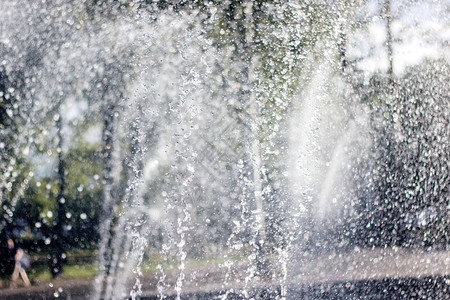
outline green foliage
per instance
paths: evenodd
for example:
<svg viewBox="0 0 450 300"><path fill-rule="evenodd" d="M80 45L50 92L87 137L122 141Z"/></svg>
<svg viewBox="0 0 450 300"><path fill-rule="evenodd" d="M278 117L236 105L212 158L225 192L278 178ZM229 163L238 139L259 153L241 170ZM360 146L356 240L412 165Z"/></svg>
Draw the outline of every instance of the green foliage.
<svg viewBox="0 0 450 300"><path fill-rule="evenodd" d="M95 149L87 149L77 148L70 151L67 156L66 183L67 181L66 192L66 221L68 228L68 241L71 246L84 248L90 247L98 241L98 224L101 206L102 184L100 181L102 169L101 160L99 160L99 152Z"/></svg>
<svg viewBox="0 0 450 300"><path fill-rule="evenodd" d="M64 157L66 163L65 176L66 183L65 196L66 215L65 238L67 246L78 248L90 248L97 242L98 236L97 228L101 205L102 184L101 180L102 166L100 156L99 145L83 143L81 139L74 138L71 145ZM57 211L56 201L59 190L56 173L52 173L43 178L37 179L30 179L24 194L16 204L12 222L16 227L24 232L31 229L30 233L38 239L47 239L56 221ZM82 129L79 134L85 134Z"/></svg>

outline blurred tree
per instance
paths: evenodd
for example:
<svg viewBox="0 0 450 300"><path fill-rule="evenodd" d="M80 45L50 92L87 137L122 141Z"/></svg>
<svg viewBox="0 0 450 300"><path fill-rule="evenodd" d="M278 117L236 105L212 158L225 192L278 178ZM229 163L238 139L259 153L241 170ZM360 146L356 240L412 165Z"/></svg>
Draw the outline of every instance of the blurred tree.
<svg viewBox="0 0 450 300"><path fill-rule="evenodd" d="M29 150L26 139L23 134L24 128L20 128L26 124L26 122L29 106L23 102L25 95L25 76L23 72L14 70L14 66L6 65L0 66L0 153L1 157L0 164L0 196L2 208L0 208L1 216L1 231L5 230L11 233L14 228L12 221L16 204L18 200L22 197L30 178L30 167L24 156L25 153ZM5 50L2 46L1 50Z"/></svg>
<svg viewBox="0 0 450 300"><path fill-rule="evenodd" d="M448 100L450 96L450 90L447 83L450 78L450 65L446 59L426 61L417 67L409 69L403 79L400 88L400 107L397 118L400 125L400 143L397 155L402 172L401 183L398 199L402 199L400 203L401 216L406 224L407 220L415 219L415 225L424 225L437 219L442 223L448 222L448 217L450 170L448 162L450 158L450 122L448 116L450 112L450 104ZM435 243L430 238L431 236L442 242L442 238L449 242L447 234L444 228L436 229L428 236L417 236L415 241L423 244L427 238L429 243ZM407 238L408 225L405 229L401 237L401 243L411 243Z"/></svg>
<svg viewBox="0 0 450 300"><path fill-rule="evenodd" d="M360 92L367 100L372 101L373 109L371 124L373 128L373 142L371 150L372 155L366 163L371 179L367 188L361 190L361 206L357 209L359 236L355 239L365 245L373 245L377 246L392 245L402 246L423 245L432 236L441 242L448 243L448 236L442 231L448 223L446 214L448 202L448 168L449 122L447 116L450 108L447 101L449 92L445 83L449 78L449 66L447 60L427 60L416 67L408 69L405 75L397 80L397 101L393 102L389 94L390 79L385 77L373 76L365 90ZM425 227L429 237L424 237ZM427 227L427 223L434 224Z"/></svg>

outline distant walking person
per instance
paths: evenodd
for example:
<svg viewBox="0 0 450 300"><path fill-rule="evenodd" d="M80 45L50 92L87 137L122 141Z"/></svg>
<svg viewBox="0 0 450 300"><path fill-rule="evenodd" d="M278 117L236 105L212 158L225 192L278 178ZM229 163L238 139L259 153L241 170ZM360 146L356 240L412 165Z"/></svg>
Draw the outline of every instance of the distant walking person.
<svg viewBox="0 0 450 300"><path fill-rule="evenodd" d="M14 270L11 276L11 282L15 282L20 274L24 282L27 287L31 285L25 270L27 268L30 266L30 262L24 252L19 246L15 245L14 241L10 237L7 241L8 247L7 251L8 253L8 258L14 265Z"/></svg>

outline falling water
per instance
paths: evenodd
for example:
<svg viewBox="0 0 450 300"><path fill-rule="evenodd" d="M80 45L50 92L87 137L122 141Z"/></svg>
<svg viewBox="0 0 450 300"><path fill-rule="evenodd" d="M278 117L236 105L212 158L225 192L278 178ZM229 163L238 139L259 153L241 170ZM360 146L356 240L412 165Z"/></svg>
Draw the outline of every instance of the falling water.
<svg viewBox="0 0 450 300"><path fill-rule="evenodd" d="M70 236L71 208L88 199L98 205L97 215L82 211L77 218L98 220L98 270L90 296L94 299L114 299L152 296L184 298L191 294L249 298L273 297L280 299L317 296L322 284L338 284L339 296L345 297L360 281L392 277L393 269L376 267L403 263L424 256L430 263L417 262L415 270L398 270L399 277L449 276L437 266L449 253L438 247L448 247L448 159L449 151L448 57L448 17L441 14L448 5L431 2L371 1L209 1L44 1L28 4L21 0L1 1L0 36L1 137L0 190L5 224L17 219L16 210L35 186L40 192L46 183L45 200L58 190L58 199L71 205L47 206L31 226L36 233L41 226L60 228ZM54 168L68 161L66 172L61 169L58 188ZM58 242L58 234L48 233L41 238L50 244ZM410 45L425 45L415 57L405 48ZM437 254L419 251L416 258L407 249L440 249ZM72 192L77 176L84 179Z"/></svg>

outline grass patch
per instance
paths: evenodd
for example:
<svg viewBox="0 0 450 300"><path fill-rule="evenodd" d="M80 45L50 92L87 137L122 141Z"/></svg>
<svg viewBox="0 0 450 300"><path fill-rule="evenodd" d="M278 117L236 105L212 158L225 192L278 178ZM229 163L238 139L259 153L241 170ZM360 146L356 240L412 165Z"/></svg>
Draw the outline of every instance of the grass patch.
<svg viewBox="0 0 450 300"><path fill-rule="evenodd" d="M165 257L158 253L154 253L148 257L143 260L141 267L143 273L154 273L158 272L158 265L160 265L163 270L170 270L177 269L180 263L180 258L175 256L169 256ZM227 261L233 261L233 262L246 260L247 258L244 256L245 252L241 253L224 253L223 255L198 258L187 258L185 262L186 267L190 268L210 266L217 266Z"/></svg>
<svg viewBox="0 0 450 300"><path fill-rule="evenodd" d="M44 266L36 266L38 267L33 267L27 271L28 276L31 282L47 282L51 281L52 277L48 267Z"/></svg>
<svg viewBox="0 0 450 300"><path fill-rule="evenodd" d="M220 252L206 257L198 258L187 258L185 262L187 268L205 267L206 266L216 267L226 261L239 261L246 260L245 254L249 254L242 250L241 252L233 253ZM165 256L159 253L154 253L146 256L141 265L142 272L148 274L159 272L158 265L160 265L164 271L178 269L180 262L179 257L175 256ZM81 262L77 264L70 264L64 265L64 270L62 274L59 278L64 279L88 279L96 276L98 269L95 263L87 262ZM33 265L27 272L28 276L33 283L46 282L52 282L52 277L47 265ZM83 250L81 251L74 251L71 253L71 257L84 257L90 255L97 254L91 250Z"/></svg>
<svg viewBox="0 0 450 300"><path fill-rule="evenodd" d="M90 278L94 277L97 273L97 271L96 267L92 264L85 264L81 265L67 265L64 267L64 271L62 275L62 277L66 279L85 278Z"/></svg>
<svg viewBox="0 0 450 300"><path fill-rule="evenodd" d="M92 264L83 264L79 265L65 265L64 270L60 278L65 279L86 279L95 277L97 271L96 267ZM36 283L41 282L49 282L52 280L52 276L47 266L38 266L30 268L27 272L30 280L31 281Z"/></svg>

